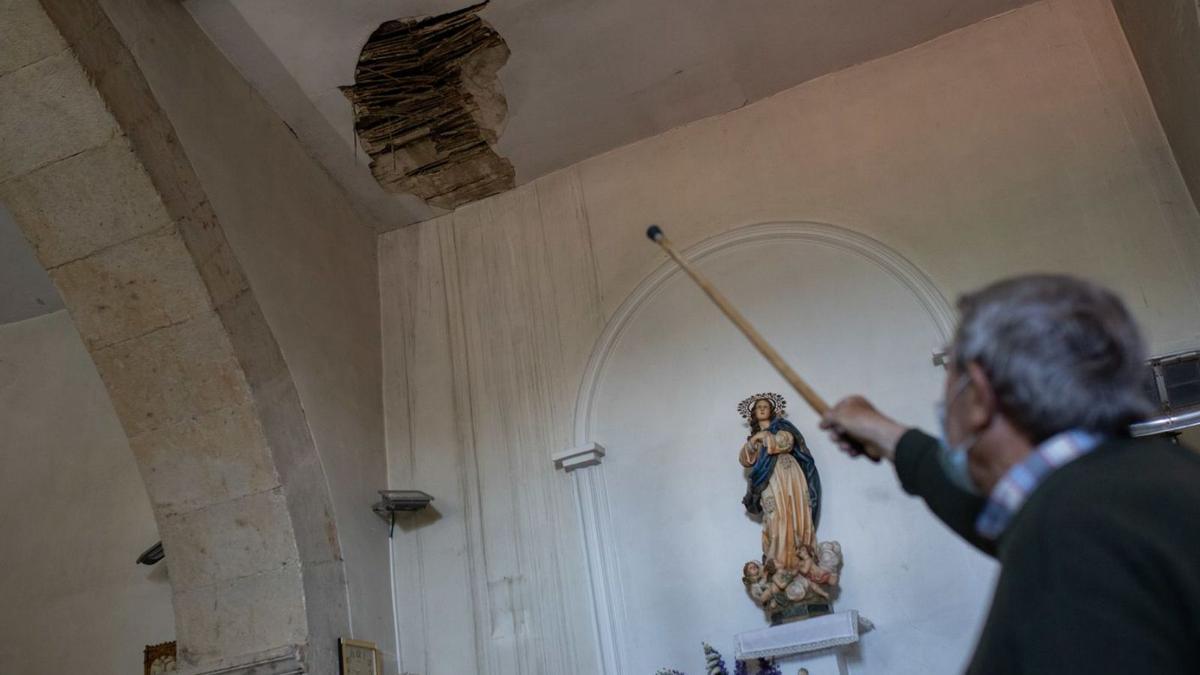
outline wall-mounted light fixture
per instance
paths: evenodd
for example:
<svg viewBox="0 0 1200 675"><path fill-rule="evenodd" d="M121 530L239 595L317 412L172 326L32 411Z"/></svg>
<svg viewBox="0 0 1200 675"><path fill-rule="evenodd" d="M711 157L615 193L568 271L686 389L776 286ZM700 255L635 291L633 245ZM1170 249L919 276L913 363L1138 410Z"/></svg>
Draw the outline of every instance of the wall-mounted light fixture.
<svg viewBox="0 0 1200 675"><path fill-rule="evenodd" d="M947 368L949 365L949 349L940 349L932 352L932 364L937 367Z"/></svg>
<svg viewBox="0 0 1200 675"><path fill-rule="evenodd" d="M153 565L161 561L165 556L165 552L161 541L159 541L141 554L137 559L137 564L148 565Z"/></svg>
<svg viewBox="0 0 1200 675"><path fill-rule="evenodd" d="M1158 409L1158 414L1147 420L1131 426L1132 436L1176 435L1185 430L1200 425L1200 351L1189 351L1150 358L1147 364L1144 392Z"/></svg>
<svg viewBox="0 0 1200 675"><path fill-rule="evenodd" d="M419 511L429 506L433 499L431 495L419 490L378 490L382 500L372 506L374 512L390 521L389 537L390 539L394 530L396 512L412 512Z"/></svg>

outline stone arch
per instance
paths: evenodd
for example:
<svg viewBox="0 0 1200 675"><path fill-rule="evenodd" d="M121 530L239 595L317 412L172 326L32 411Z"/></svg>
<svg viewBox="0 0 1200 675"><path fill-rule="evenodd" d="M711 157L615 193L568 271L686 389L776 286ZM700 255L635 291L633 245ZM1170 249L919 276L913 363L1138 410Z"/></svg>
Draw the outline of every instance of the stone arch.
<svg viewBox="0 0 1200 675"><path fill-rule="evenodd" d="M0 47L13 70L0 73L0 193L58 289L103 380L132 447L158 522L170 570L182 672L336 672L336 636L350 633L345 577L326 477L292 378L274 337L171 126L114 27L96 2L73 3L67 8L26 0L32 20L22 40Z"/></svg>

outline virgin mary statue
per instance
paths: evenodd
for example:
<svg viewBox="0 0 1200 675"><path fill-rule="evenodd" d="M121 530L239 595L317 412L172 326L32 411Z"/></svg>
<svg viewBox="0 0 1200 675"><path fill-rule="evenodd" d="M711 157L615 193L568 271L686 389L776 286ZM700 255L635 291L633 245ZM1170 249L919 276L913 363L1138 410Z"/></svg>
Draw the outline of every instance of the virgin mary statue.
<svg viewBox="0 0 1200 675"><path fill-rule="evenodd" d="M816 529L820 513L820 480L816 465L800 432L785 418L786 402L778 393L762 393L750 397L739 403L739 412L750 426L750 434L739 454L740 465L747 468L748 489L742 503L751 515L761 515L763 528L762 543L764 562L773 560L776 569L793 571L803 566L801 550L806 548L810 552L816 549Z"/></svg>

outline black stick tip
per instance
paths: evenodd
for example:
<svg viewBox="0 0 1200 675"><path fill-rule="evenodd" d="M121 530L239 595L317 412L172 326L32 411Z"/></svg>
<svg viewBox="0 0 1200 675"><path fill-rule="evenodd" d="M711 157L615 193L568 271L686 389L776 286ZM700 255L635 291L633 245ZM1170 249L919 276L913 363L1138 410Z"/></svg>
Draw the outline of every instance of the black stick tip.
<svg viewBox="0 0 1200 675"><path fill-rule="evenodd" d="M651 225L646 232L647 237L653 241L658 242L660 238L664 236L661 228L657 225Z"/></svg>

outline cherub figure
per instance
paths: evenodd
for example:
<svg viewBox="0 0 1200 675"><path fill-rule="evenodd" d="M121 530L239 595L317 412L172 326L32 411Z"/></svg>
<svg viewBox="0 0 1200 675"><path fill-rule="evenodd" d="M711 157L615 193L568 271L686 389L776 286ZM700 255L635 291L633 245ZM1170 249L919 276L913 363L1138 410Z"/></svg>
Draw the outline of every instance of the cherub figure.
<svg viewBox="0 0 1200 675"><path fill-rule="evenodd" d="M772 594L770 578L764 571L765 566L755 561L748 561L743 568L743 582L749 595L759 606L763 606L770 601Z"/></svg>
<svg viewBox="0 0 1200 675"><path fill-rule="evenodd" d="M795 576L786 588L785 594L788 600L793 604L812 601L816 598L820 598L827 602L831 600L828 593L817 584L803 576Z"/></svg>
<svg viewBox="0 0 1200 675"><path fill-rule="evenodd" d="M754 561L746 562L743 568L743 581L748 593L755 602L769 612L775 612L789 605L791 601L788 597L787 589L796 578L795 574L787 570L778 568L773 559L767 559L763 564Z"/></svg>
<svg viewBox="0 0 1200 675"><path fill-rule="evenodd" d="M838 582L838 575L836 571L827 569L819 564L814 558L812 549L806 546L801 548L799 555L800 562L799 573L816 584L823 585L836 586Z"/></svg>

